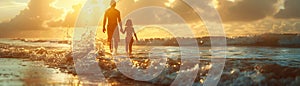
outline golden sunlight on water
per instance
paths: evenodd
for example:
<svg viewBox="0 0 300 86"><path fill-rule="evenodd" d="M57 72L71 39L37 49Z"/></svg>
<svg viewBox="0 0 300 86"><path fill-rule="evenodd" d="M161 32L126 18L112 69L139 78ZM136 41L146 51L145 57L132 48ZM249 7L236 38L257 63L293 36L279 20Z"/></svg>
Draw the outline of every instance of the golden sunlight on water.
<svg viewBox="0 0 300 86"><path fill-rule="evenodd" d="M138 34L139 38L145 39L152 38L172 38L173 36L171 33L163 29L163 27L155 26L149 26L147 27L143 27L141 30L137 31L137 36Z"/></svg>

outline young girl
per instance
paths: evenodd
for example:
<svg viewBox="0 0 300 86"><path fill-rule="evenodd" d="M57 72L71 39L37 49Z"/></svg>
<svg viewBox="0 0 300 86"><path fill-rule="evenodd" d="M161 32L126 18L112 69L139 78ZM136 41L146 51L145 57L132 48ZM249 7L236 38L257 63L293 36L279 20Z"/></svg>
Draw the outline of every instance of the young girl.
<svg viewBox="0 0 300 86"><path fill-rule="evenodd" d="M125 25L126 26L124 31L120 31L124 34L126 31L126 39L125 37L126 41L126 46L125 44L126 48L126 51L130 56L132 52L132 46L134 41L133 38L133 34L135 37L137 42L138 40L137 36L133 27L132 20L130 19L128 19Z"/></svg>

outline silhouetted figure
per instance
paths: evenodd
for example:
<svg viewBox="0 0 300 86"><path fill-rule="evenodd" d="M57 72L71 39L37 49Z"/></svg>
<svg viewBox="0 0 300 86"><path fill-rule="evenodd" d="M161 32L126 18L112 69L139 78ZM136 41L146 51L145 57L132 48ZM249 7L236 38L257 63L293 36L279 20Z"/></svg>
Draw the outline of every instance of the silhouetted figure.
<svg viewBox="0 0 300 86"><path fill-rule="evenodd" d="M118 45L119 40L120 42L119 30L118 25L120 26L121 30L123 30L122 25L120 14L120 11L115 8L116 6L116 2L113 0L112 0L110 5L112 6L110 8L106 10L104 17L103 24L103 30L104 34L106 32L106 28L107 27L108 41L109 46L110 50L110 52L115 53L117 53ZM115 52L113 51L113 47L115 48ZM108 21L108 22L107 26L106 25L107 21Z"/></svg>
<svg viewBox="0 0 300 86"><path fill-rule="evenodd" d="M137 41L138 41L138 40L137 36L133 27L132 20L128 19L126 23L126 26L124 32L123 30L121 31L123 34L126 33L126 46L125 44L126 48L126 52L130 55L132 54L132 47L134 40L133 39L133 35L134 35Z"/></svg>

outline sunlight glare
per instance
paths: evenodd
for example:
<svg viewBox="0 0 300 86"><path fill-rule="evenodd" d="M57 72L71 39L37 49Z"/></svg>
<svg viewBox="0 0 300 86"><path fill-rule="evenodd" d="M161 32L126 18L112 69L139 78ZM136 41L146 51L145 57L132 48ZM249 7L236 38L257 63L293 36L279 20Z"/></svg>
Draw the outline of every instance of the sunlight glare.
<svg viewBox="0 0 300 86"><path fill-rule="evenodd" d="M173 5L175 1L176 0L167 0L169 1L165 3L165 6L169 7L173 7Z"/></svg>
<svg viewBox="0 0 300 86"><path fill-rule="evenodd" d="M134 2L140 1L138 0L134 0Z"/></svg>
<svg viewBox="0 0 300 86"><path fill-rule="evenodd" d="M210 3L212 4L208 4L215 8L218 8L218 4L219 4L218 0L214 0Z"/></svg>
<svg viewBox="0 0 300 86"><path fill-rule="evenodd" d="M233 2L237 1L235 0L229 0L227 1Z"/></svg>

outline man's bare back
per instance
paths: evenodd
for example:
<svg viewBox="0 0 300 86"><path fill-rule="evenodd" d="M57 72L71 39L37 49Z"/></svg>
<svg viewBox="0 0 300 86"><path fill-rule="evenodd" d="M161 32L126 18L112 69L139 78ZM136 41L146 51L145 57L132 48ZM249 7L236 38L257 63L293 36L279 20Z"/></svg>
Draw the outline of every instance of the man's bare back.
<svg viewBox="0 0 300 86"><path fill-rule="evenodd" d="M118 21L119 23L121 19L120 18L120 11L114 8L109 8L105 13L106 18L107 16L108 22L109 27L110 25L113 26L117 26L118 25Z"/></svg>
<svg viewBox="0 0 300 86"><path fill-rule="evenodd" d="M122 25L120 14L120 11L116 9L115 10L116 4L115 0L114 2L113 0L111 3L111 8L108 9L105 13L103 23L103 32L105 33L107 29L108 41L108 43L110 47L110 51L113 52L113 44L116 52L117 52L118 44L119 40L120 42L119 30L118 25L120 26L121 30L123 30Z"/></svg>

